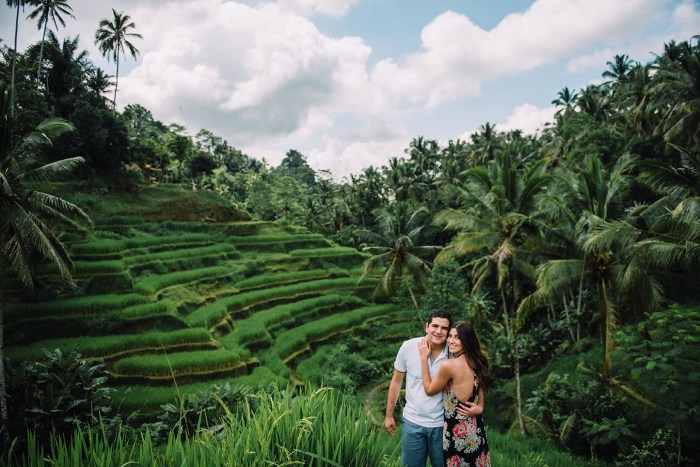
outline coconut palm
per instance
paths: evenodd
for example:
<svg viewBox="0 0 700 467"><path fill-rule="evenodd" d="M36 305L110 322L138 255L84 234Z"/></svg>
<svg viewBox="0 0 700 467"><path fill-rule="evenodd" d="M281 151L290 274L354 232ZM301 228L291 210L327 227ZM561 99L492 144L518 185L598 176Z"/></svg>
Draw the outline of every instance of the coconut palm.
<svg viewBox="0 0 700 467"><path fill-rule="evenodd" d="M116 98L118 85L120 54L126 58L126 49L134 59L140 51L131 43L129 39L136 38L143 38L139 33L129 32L135 28L130 16L123 13L118 13L112 8L113 16L112 22L107 19L102 19L99 24L99 28L96 32L95 37L95 43L99 48L101 53L109 59L112 58L116 63L115 85L113 102L113 106L116 107Z"/></svg>
<svg viewBox="0 0 700 467"><path fill-rule="evenodd" d="M570 91L568 87L564 87L562 90L557 93L557 98L551 101L552 104L563 107L568 111L574 107L579 96L577 92Z"/></svg>
<svg viewBox="0 0 700 467"><path fill-rule="evenodd" d="M662 130L666 141L691 148L696 152L700 151L700 45L696 45L681 55L674 61L666 60L659 66L650 90L653 103L656 111L662 114Z"/></svg>
<svg viewBox="0 0 700 467"><path fill-rule="evenodd" d="M629 71L635 66L635 62L629 59L629 55L623 54L625 55L616 55L613 61L605 62L609 69L603 72L602 76L611 80L617 83L622 83L626 81Z"/></svg>
<svg viewBox="0 0 700 467"><path fill-rule="evenodd" d="M374 211L377 222L377 232L362 229L355 232L359 239L369 245L362 249L374 255L364 262L360 281L372 274L374 270L380 267L385 267L375 291L375 296L382 292L389 296L394 295L397 282L403 280L419 315L419 321L424 322L408 278L412 277L414 283L419 290L423 289L425 281L430 273L430 264L426 258L438 252L439 246L420 245L421 235L428 224L429 214L428 210L423 207L416 209L411 207L406 203L397 203L389 208L380 208Z"/></svg>
<svg viewBox="0 0 700 467"><path fill-rule="evenodd" d="M446 230L458 232L454 241L440 252L436 258L436 263L467 256L472 270L473 290L478 290L487 283L494 283L500 294L504 327L510 345L513 370L515 376L518 420L521 432L525 432L522 410L522 397L520 389L520 366L517 334L522 324L518 311L518 304L524 294L523 286L532 281L534 273L530 258L535 251L528 245L540 229L540 221L535 201L538 194L552 179L545 172L546 164L544 160L527 165L518 165L519 155L513 154L507 146L504 151L497 152L494 159L485 166L476 167L465 172L466 181L462 190L467 209L451 209L440 212L436 218L436 223L444 225Z"/></svg>
<svg viewBox="0 0 700 467"><path fill-rule="evenodd" d="M50 181L71 170L83 161L79 156L45 164L41 163L40 155L43 150L51 146L52 142L62 134L73 129L72 125L62 119L50 119L43 122L31 133L22 138L16 145L11 146L12 123L11 112L12 88L0 88L0 414L4 423L7 419L7 413L3 348L2 287L13 273L27 287L33 287L35 282L34 270L39 263L47 261L55 263L63 278L70 279L72 264L67 251L53 231L57 227L80 228L91 223L89 217L75 205L57 197L33 188L29 183Z"/></svg>
<svg viewBox="0 0 700 467"><path fill-rule="evenodd" d="M471 136L473 149L471 156L471 165L475 166L485 164L494 159L496 152L502 149L503 145L499 133L496 131L495 126L487 122L481 126L479 130Z"/></svg>
<svg viewBox="0 0 700 467"><path fill-rule="evenodd" d="M68 0L38 0L29 3L37 8L29 14L28 19L38 19L37 26L39 30L43 29L41 45L37 70L37 82L40 78L40 74L42 66L43 52L43 42L46 36L49 20L53 21L55 27L58 28L58 23L65 27L65 21L61 15L67 15L75 19L72 13L72 7L68 4Z"/></svg>
<svg viewBox="0 0 700 467"><path fill-rule="evenodd" d="M631 173L636 163L636 157L626 154L619 158L611 173L606 172L599 158L591 155L586 160L585 166L575 175L571 174L569 179L558 177L560 196L547 197L542 201L549 206L542 209L548 213L552 225L557 227L547 230L550 235L556 235L561 255L542 264L537 268L537 290L520 303L520 313L526 314L530 310L559 300L568 301L570 296L577 299L576 315L581 315L584 291L590 289L596 290L596 307L600 317L604 339L604 351L603 372L606 377L610 375L611 365L612 337L617 321L617 310L613 296L625 288L625 270L620 259L624 254L603 247L600 242L589 242L592 233L608 222L622 217L625 197L632 180ZM645 302L656 301L658 287L648 275L641 274L641 270L634 270L637 280L646 280L646 287L637 291L637 297L649 296L644 298Z"/></svg>
<svg viewBox="0 0 700 467"><path fill-rule="evenodd" d="M15 70L17 50L19 20L20 8L22 8L26 5L32 5L32 6L36 4L36 0L6 0L7 5L10 7L16 7L15 28L14 37L14 41L11 65L11 88L14 89L15 77ZM14 111L13 107L13 103L11 101L11 112Z"/></svg>

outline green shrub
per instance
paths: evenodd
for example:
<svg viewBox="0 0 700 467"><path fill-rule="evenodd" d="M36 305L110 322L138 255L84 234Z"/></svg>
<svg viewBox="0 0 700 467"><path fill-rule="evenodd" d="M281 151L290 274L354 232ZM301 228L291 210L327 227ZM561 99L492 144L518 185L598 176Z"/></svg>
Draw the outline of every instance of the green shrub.
<svg viewBox="0 0 700 467"><path fill-rule="evenodd" d="M183 395L175 398L169 402L161 405L162 412L156 424L152 425L160 439L167 439L170 431L175 430L184 439L189 439L200 429L218 425L227 412L235 412L238 404L242 404L247 396L251 395L251 390L246 386L237 385L232 387L228 382L221 385L214 384L198 392Z"/></svg>
<svg viewBox="0 0 700 467"><path fill-rule="evenodd" d="M3 428L9 430L12 435L24 437L27 430L32 430L43 443L48 440L50 434L71 435L74 428L87 424L96 426L102 416L109 412L109 395L114 390L107 386L107 377L102 364L96 364L83 360L75 348L65 355L59 348L51 351L43 349L44 358L40 361L24 362L11 376L9 383L10 417L11 423Z"/></svg>

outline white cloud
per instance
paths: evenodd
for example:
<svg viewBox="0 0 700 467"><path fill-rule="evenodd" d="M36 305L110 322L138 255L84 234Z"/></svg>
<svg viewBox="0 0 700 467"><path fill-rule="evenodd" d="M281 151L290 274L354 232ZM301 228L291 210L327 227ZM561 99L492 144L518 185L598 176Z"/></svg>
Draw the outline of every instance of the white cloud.
<svg viewBox="0 0 700 467"><path fill-rule="evenodd" d="M554 121L554 115L556 111L556 107L547 107L541 109L534 105L526 103L515 108L510 115L506 118L505 122L495 125L499 131L521 130L523 133L533 135L538 132L544 127L545 123L550 123Z"/></svg>
<svg viewBox="0 0 700 467"><path fill-rule="evenodd" d="M423 29L421 36L421 50L410 55L401 64L389 59L378 62L372 73L373 83L396 99L407 99L413 102L424 102L426 106L433 107L451 100L479 94L481 83L500 76L521 73L566 57L602 42L616 42L636 33L652 20L663 0L536 0L526 12L507 15L493 30L487 31L476 25L466 16L450 11L441 14Z"/></svg>
<svg viewBox="0 0 700 467"><path fill-rule="evenodd" d="M143 39L135 41L141 56L120 61L118 106L136 102L148 107L159 121L184 123L192 134L205 127L252 156L277 163L291 147L304 153L315 168L331 168L336 179L372 164L380 167L390 157L400 155L413 136L429 132L440 140L454 139L456 132L483 117L467 98L502 85L512 89L488 101L490 121L502 121L496 128L502 131L515 127L531 133L554 112L528 103L515 108L512 100L538 102L537 96L516 96L520 79L538 79L538 66L556 64L588 81L591 69L600 77L606 62L619 53L628 53L632 59L643 60L650 51L660 51L664 39L688 40L696 31L700 19L695 2L672 0L535 0L525 12L509 14L488 31L464 14L447 11L430 20L420 32L420 48L380 60L368 70L372 50L363 37L323 34L313 22L320 16L342 18L361 0L120 0L70 0L78 20L67 19L67 26L60 36L81 34L81 47L87 48L94 63L113 75L115 66L101 57L92 41L100 19L111 18L111 6L130 15ZM40 38L34 23L24 22L20 31L20 49ZM0 15L0 31L14 31L13 15ZM418 34L410 31L400 39L408 44ZM493 109L514 109L508 118ZM401 5L407 15L415 13L408 3ZM332 31L332 21L325 21L324 31ZM568 82L545 93L551 96Z"/></svg>
<svg viewBox="0 0 700 467"><path fill-rule="evenodd" d="M308 16L316 13L336 18L343 16L356 4L361 0L278 0L277 4L283 8L304 16Z"/></svg>

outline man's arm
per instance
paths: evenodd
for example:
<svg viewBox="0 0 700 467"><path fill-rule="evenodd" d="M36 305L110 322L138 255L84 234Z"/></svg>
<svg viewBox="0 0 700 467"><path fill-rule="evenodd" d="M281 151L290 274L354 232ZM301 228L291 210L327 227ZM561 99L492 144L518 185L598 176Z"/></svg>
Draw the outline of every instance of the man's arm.
<svg viewBox="0 0 700 467"><path fill-rule="evenodd" d="M477 404L469 402L460 402L457 406L456 410L460 415L468 417L472 417L477 416L482 414L485 406L485 397L483 389L479 388Z"/></svg>
<svg viewBox="0 0 700 467"><path fill-rule="evenodd" d="M384 426L387 432L391 435L395 434L396 424L393 414L402 387L405 374L395 369L392 378L388 393L387 404L385 416Z"/></svg>

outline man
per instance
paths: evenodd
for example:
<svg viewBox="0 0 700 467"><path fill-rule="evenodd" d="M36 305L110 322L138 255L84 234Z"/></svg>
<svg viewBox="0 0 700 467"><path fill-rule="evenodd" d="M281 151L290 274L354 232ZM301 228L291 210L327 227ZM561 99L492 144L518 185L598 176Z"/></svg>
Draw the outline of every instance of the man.
<svg viewBox="0 0 700 467"><path fill-rule="evenodd" d="M421 362L417 343L422 339L427 339L431 347L429 359L430 375L434 378L440 366L447 358L446 339L452 323L452 317L447 311L435 310L431 314L426 327L426 336L412 339L403 343L394 362L394 372L389 389L384 426L391 436L395 433L396 425L393 414L404 379L406 376L406 404L403 411L402 446L402 465L412 467L425 467L428 456L433 467L443 466L443 450L442 445L444 417L441 393L431 396L426 395L423 387Z"/></svg>

